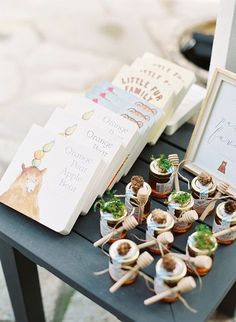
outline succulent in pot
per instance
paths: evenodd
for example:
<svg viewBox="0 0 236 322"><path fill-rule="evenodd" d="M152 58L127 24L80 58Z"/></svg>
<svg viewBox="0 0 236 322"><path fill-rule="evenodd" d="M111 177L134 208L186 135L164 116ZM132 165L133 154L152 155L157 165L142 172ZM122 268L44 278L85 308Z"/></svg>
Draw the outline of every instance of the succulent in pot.
<svg viewBox="0 0 236 322"><path fill-rule="evenodd" d="M103 237L113 231L113 229L121 227L122 223L122 222L127 215L127 210L124 203L119 199L121 198L116 197L114 190L113 192L108 192L109 199L107 200L106 200L102 198L96 202L94 206L95 211L98 207L100 211L100 230L101 234ZM111 243L117 240L125 237L127 233L126 231L121 232L123 233L118 233L113 236L109 241Z"/></svg>
<svg viewBox="0 0 236 322"><path fill-rule="evenodd" d="M171 192L173 190L174 180L174 176L175 168L164 154L162 154L157 158L156 159L153 155L151 158L152 162L150 163L149 172L149 183L151 187L153 197L160 198L164 198L168 196Z"/></svg>

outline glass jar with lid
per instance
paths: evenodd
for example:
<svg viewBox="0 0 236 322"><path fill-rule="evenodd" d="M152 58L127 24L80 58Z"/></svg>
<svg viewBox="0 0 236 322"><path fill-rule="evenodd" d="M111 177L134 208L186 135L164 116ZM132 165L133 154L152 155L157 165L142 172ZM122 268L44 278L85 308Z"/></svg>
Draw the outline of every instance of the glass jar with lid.
<svg viewBox="0 0 236 322"><path fill-rule="evenodd" d="M154 209L148 217L147 220L146 241L150 241L154 239L156 240L157 236L162 233L165 232L171 231L174 225L174 219L172 215L167 212L160 209ZM149 247L150 251L156 254L161 254L160 249L158 243L154 245ZM169 249L171 248L171 244L167 244L169 245L164 245L163 250L164 253Z"/></svg>
<svg viewBox="0 0 236 322"><path fill-rule="evenodd" d="M202 214L205 209L207 205L207 198L211 198L215 196L217 187L212 178L213 177L208 174L204 172L203 172L193 179L191 183L192 195L194 199L194 210L196 210L199 216Z"/></svg>
<svg viewBox="0 0 236 322"><path fill-rule="evenodd" d="M96 209L98 206L100 210L100 232L102 236L103 237L107 235L116 229L122 226L122 223L128 213L124 203L117 197L114 195L115 194L110 192L110 199L107 201L102 198L96 202L94 208ZM108 242L112 243L114 241L125 237L127 233L128 232L124 231L120 233L116 233Z"/></svg>
<svg viewBox="0 0 236 322"><path fill-rule="evenodd" d="M158 294L168 290L170 288L172 288L176 286L181 279L185 276L187 272L187 268L185 262L181 259L174 256L170 255L167 254L157 262L156 267L156 275L154 281L154 289L156 294ZM167 297L162 299L162 301L170 303L175 302L178 298L178 294L172 294Z"/></svg>
<svg viewBox="0 0 236 322"><path fill-rule="evenodd" d="M213 259L216 250L218 245L216 238L213 235L210 229L207 225L203 224L201 224L196 227L196 232L195 232L188 237L187 246L187 254L191 256L191 257L195 257L201 255L205 255L209 256ZM210 268L200 267L196 267L194 271L192 265L187 264L188 266L188 271L193 274L197 272L200 276L204 276L205 275L210 271L211 267Z"/></svg>
<svg viewBox="0 0 236 322"><path fill-rule="evenodd" d="M149 215L150 211L150 202L151 188L149 184L145 182L142 176L140 176L134 175L136 176L132 176L131 181L126 187L125 196L125 204L129 215L134 210L133 214L137 221L140 223ZM140 208L136 206L136 200L137 194L140 188L145 188L149 197L144 209L143 213L141 213Z"/></svg>
<svg viewBox="0 0 236 322"><path fill-rule="evenodd" d="M118 240L111 245L109 251L110 260L109 263L109 273L111 277L114 281L117 281L123 276L133 267L137 264L137 260L139 256L139 250L137 246L133 241L126 239L121 239L123 240ZM135 280L138 274L137 272L134 272L130 278L130 279L125 282L125 285L132 284Z"/></svg>
<svg viewBox="0 0 236 322"><path fill-rule="evenodd" d="M236 225L236 201L234 200L228 200L228 201L220 203L217 207L213 226L213 233L216 233L228 228L232 227ZM217 238L218 243L228 245L232 243L236 240L236 232L234 231L218 237Z"/></svg>
<svg viewBox="0 0 236 322"><path fill-rule="evenodd" d="M174 184L174 173L176 169L175 168L168 159L162 154L159 158L155 159L150 163L149 172L149 183L151 187L153 197L158 198L165 198L172 192Z"/></svg>
<svg viewBox="0 0 236 322"><path fill-rule="evenodd" d="M168 207L169 211L172 215L178 219L179 218L186 212L193 209L194 201L194 200L191 194L187 192L181 191L172 192L168 199ZM173 231L179 233L183 233L187 231L191 228L192 224L193 223L180 222L176 222L173 228Z"/></svg>

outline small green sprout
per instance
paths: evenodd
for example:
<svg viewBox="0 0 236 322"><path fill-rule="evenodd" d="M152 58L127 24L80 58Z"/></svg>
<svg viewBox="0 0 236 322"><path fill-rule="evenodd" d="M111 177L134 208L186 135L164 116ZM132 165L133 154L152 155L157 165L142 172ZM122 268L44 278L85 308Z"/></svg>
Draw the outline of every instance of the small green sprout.
<svg viewBox="0 0 236 322"><path fill-rule="evenodd" d="M114 216L113 217L117 219L123 216L125 211L125 206L119 198L115 196L116 191L110 191L106 194L111 198L108 200L106 200L102 198L95 203L94 206L94 212L98 208L104 212L110 213Z"/></svg>
<svg viewBox="0 0 236 322"><path fill-rule="evenodd" d="M210 229L207 225L203 224L199 224L196 228L196 232L197 232L196 236L194 238L195 243L195 247L202 250L211 250L215 245L213 240L212 242L212 237L213 235Z"/></svg>

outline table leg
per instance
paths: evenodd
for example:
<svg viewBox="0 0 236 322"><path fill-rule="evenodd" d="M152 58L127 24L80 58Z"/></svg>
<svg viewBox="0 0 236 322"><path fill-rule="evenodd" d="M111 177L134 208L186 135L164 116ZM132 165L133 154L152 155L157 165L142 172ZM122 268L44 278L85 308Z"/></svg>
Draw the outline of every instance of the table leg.
<svg viewBox="0 0 236 322"><path fill-rule="evenodd" d="M45 318L44 314L37 267L35 264L19 252L1 240L0 243L0 250L1 262L4 273L9 294L15 317L16 322L45 322Z"/></svg>
<svg viewBox="0 0 236 322"><path fill-rule="evenodd" d="M230 317L234 317L234 315L236 312L236 283L235 283L227 294L224 299L221 303L218 308L218 310L222 312L226 315Z"/></svg>

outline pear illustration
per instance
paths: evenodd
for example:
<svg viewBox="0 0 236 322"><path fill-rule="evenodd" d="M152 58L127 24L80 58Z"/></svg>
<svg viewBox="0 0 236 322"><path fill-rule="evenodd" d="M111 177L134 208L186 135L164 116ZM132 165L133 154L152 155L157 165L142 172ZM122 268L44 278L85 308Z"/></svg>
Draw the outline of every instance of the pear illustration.
<svg viewBox="0 0 236 322"><path fill-rule="evenodd" d="M35 167L39 167L40 163L41 165L41 160L37 159L33 159L32 162L32 166Z"/></svg>
<svg viewBox="0 0 236 322"><path fill-rule="evenodd" d="M88 120L93 116L94 112L94 110L86 112L82 115L82 119L84 120Z"/></svg>
<svg viewBox="0 0 236 322"><path fill-rule="evenodd" d="M72 135L77 128L77 124L74 124L73 126L66 128L65 133L66 136L68 136Z"/></svg>
<svg viewBox="0 0 236 322"><path fill-rule="evenodd" d="M51 150L55 143L56 142L52 141L44 145L42 150L44 151L42 152L49 152Z"/></svg>

